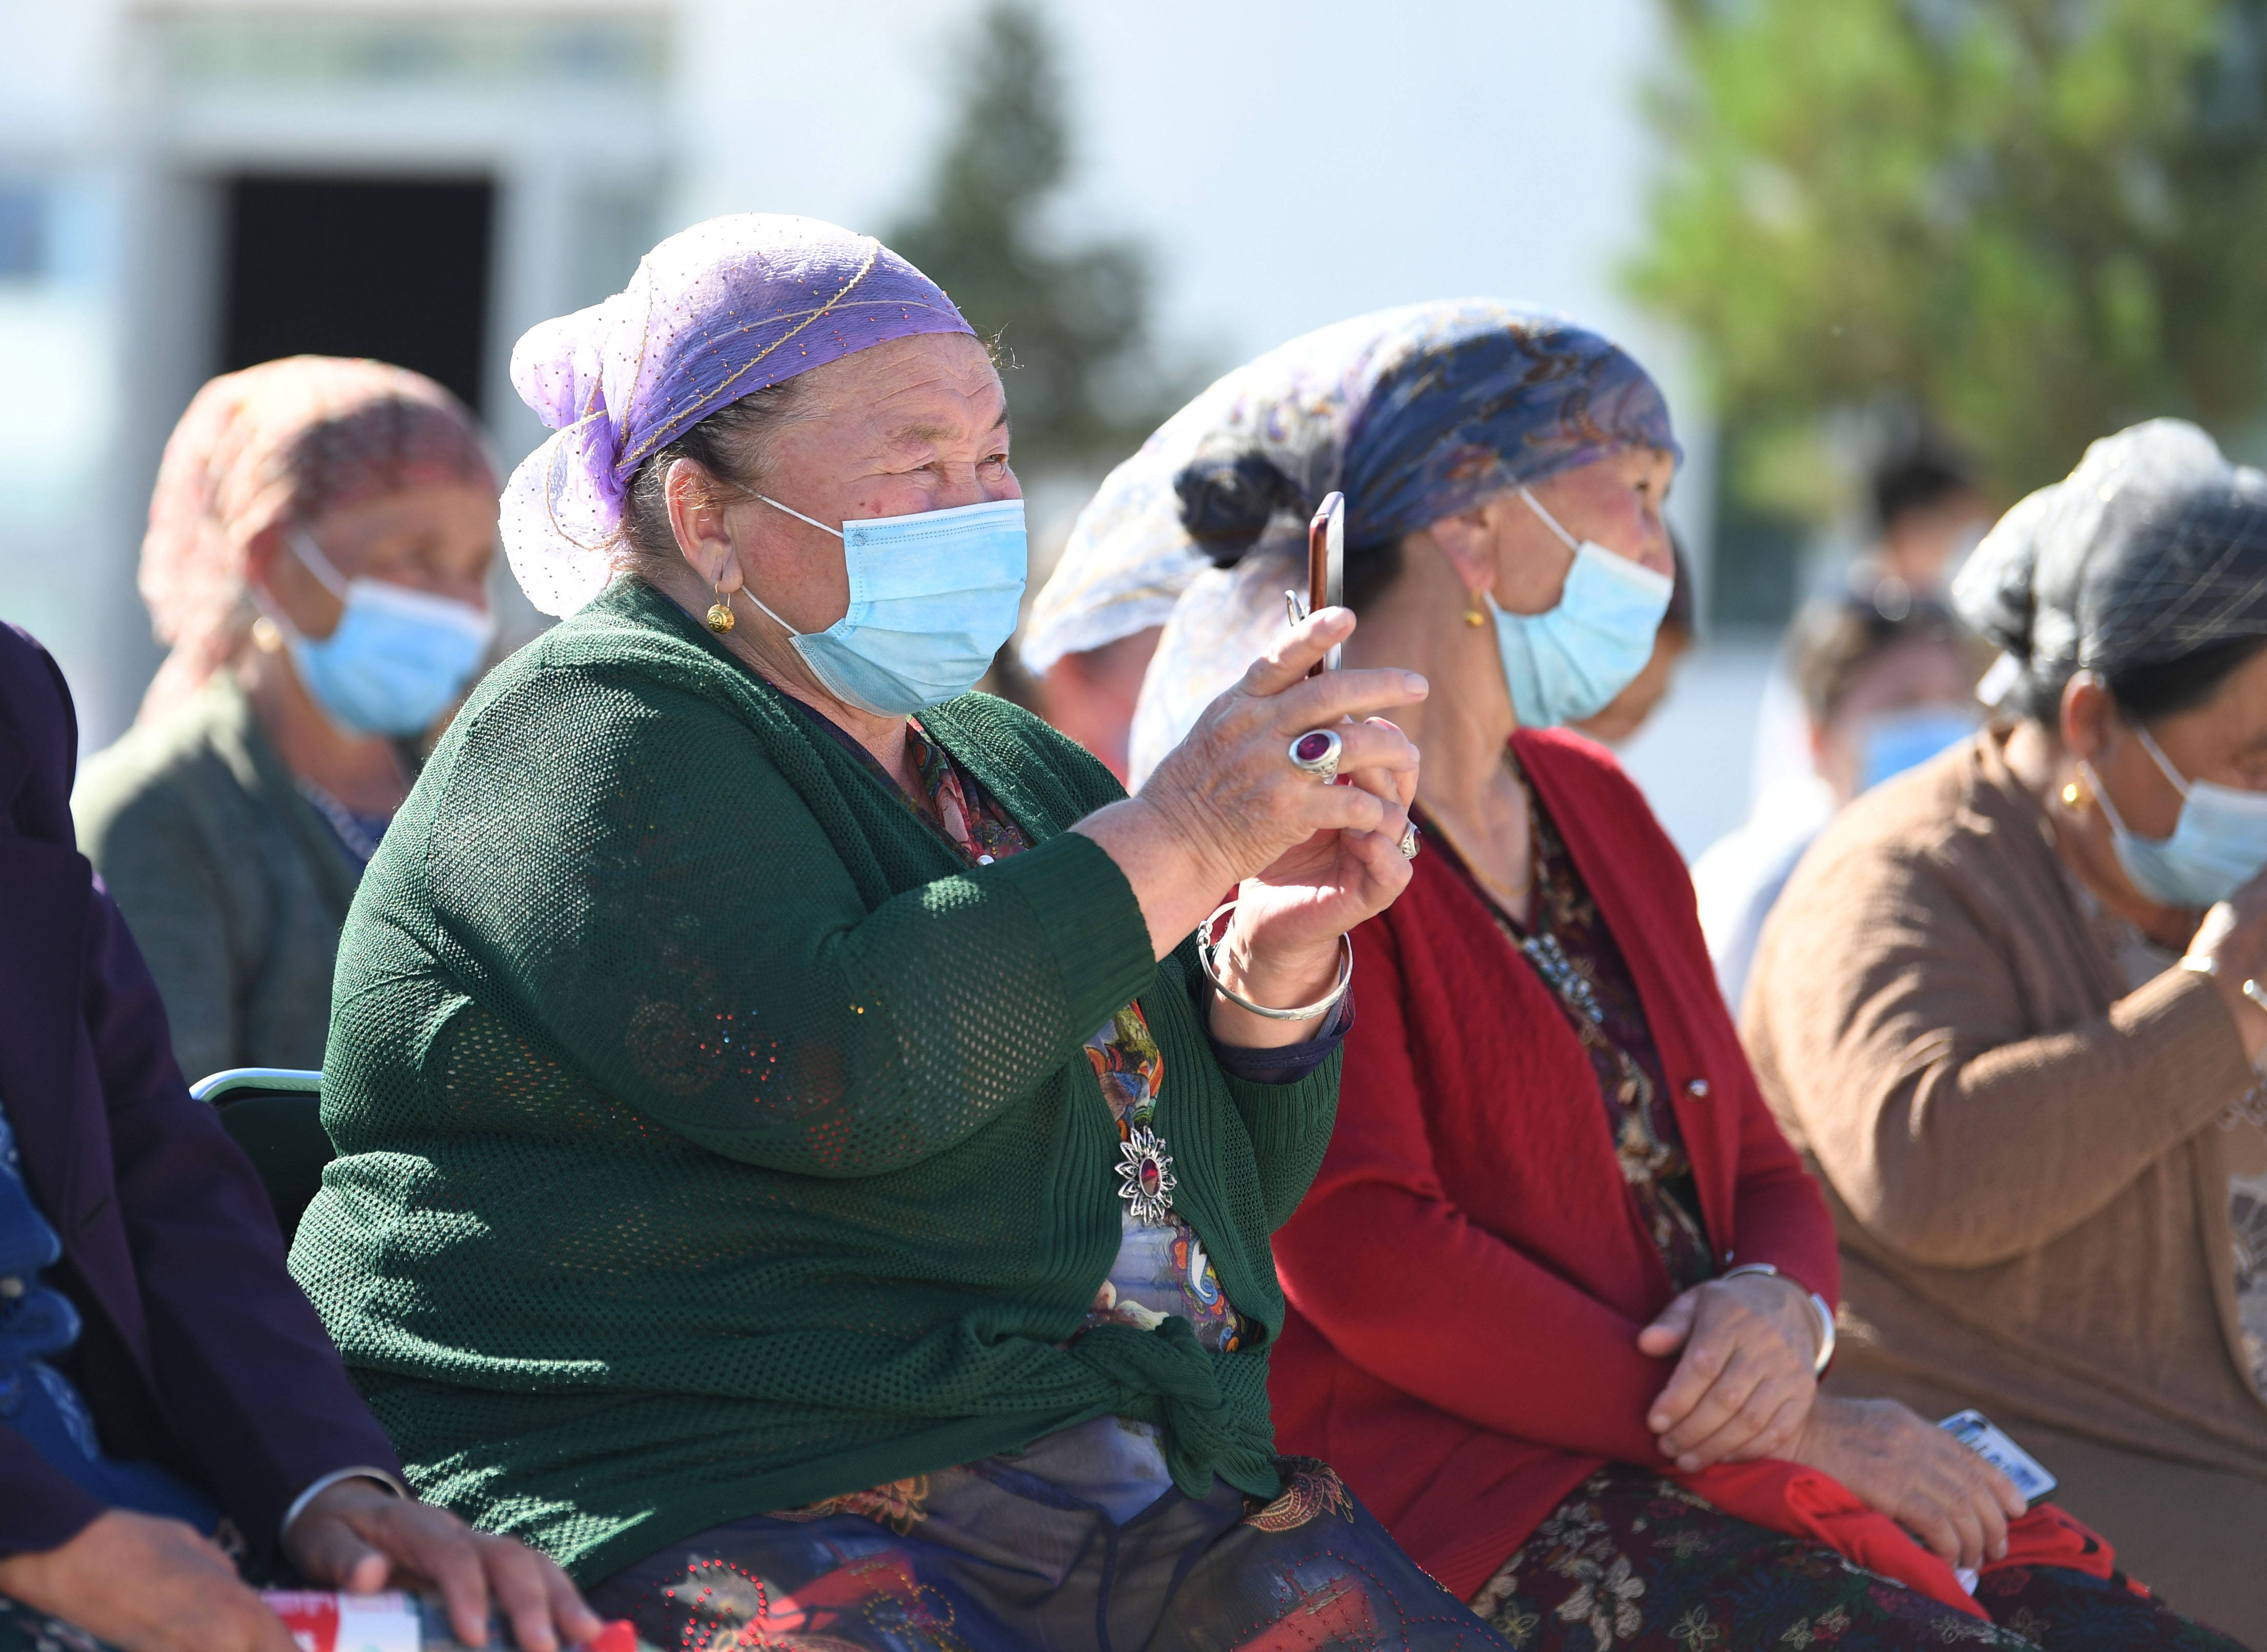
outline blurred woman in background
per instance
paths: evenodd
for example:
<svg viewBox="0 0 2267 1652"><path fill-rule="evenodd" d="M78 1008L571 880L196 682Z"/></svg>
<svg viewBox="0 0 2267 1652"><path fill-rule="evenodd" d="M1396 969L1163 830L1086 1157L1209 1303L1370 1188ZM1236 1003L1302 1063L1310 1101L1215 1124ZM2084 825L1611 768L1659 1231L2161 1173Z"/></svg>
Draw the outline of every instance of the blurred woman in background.
<svg viewBox="0 0 2267 1652"><path fill-rule="evenodd" d="M1270 1393L1288 1449L1327 1458L1432 1574L1519 1647L1919 1646L1970 1637L2014 1643L1968 1596L1949 1563L1992 1568L1990 1618L2025 1614L2138 1644L2212 1636L2155 1610L2107 1578L2083 1535L2023 1507L2006 1480L1957 1442L1896 1405L1815 1400L1815 1373L1832 1347L1831 1218L1762 1102L1710 972L1684 865L1640 796L1611 759L1560 725L1595 716L1638 676L1669 599L1671 554L1660 512L1678 459L1667 409L1649 377L1610 341L1559 318L1478 302L1412 306L1340 324L1284 347L1224 378L1119 470L1082 518L1057 578L1082 601L1038 605L1089 646L1152 616L1152 592L1178 588L1136 715L1135 770L1285 621L1283 588L1303 584L1307 512L1332 489L1347 501L1348 666L1404 665L1425 672L1434 691L1397 713L1426 753L1413 814L1426 834L1406 893L1354 934L1361 1013L1347 1039L1343 1105L1319 1176L1275 1242L1289 1312L1273 1355Z"/></svg>
<svg viewBox="0 0 2267 1652"><path fill-rule="evenodd" d="M1990 730L1845 811L1804 859L1763 933L1743 1030L1772 1107L1827 1181L1845 1253L1848 1325L1834 1392L1899 1397L1931 1415L1979 1406L2060 1478L2062 1505L2103 1527L2124 1562L2176 1602L2257 1646L2267 1638L2267 1142L2258 1064L2267 1049L2267 475L2233 469L2195 426L2160 420L2095 443L2070 478L2019 503L1977 550L1954 590L1963 614L2006 654L1985 682L2005 716Z"/></svg>
<svg viewBox="0 0 2267 1652"><path fill-rule="evenodd" d="M1802 855L1835 813L1866 789L1920 764L1973 733L1983 719L1974 697L1982 647L1947 608L1933 601L1890 600L1881 583L1868 578L1863 591L1812 604L1796 619L1792 642L1794 676L1808 719L1813 773L1777 787L1743 826L1712 844L1692 866L1700 920L1725 1002L1737 1014L1762 926Z"/></svg>
<svg viewBox="0 0 2267 1652"><path fill-rule="evenodd" d="M233 1066L320 1067L338 937L359 877L416 774L415 741L452 706L472 680L494 633L484 588L497 532L496 478L472 417L446 390L419 374L375 362L300 356L214 378L199 392L168 442L150 511L139 585L169 655L148 692L136 728L87 764L75 802L80 841L133 926L167 1006L179 1063L193 1078Z"/></svg>

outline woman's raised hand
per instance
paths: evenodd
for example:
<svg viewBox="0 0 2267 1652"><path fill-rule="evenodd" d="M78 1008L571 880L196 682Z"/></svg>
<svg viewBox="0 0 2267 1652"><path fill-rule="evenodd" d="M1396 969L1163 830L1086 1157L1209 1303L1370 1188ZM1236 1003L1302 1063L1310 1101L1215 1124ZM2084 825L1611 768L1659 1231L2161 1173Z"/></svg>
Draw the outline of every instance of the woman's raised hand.
<svg viewBox="0 0 2267 1652"><path fill-rule="evenodd" d="M1089 817L1075 827L1110 851L1134 887L1160 958L1171 950L1230 892L1256 878L1228 952L1256 1001L1284 1007L1308 1000L1266 996L1319 983L1306 997L1319 997L1334 978L1337 936L1388 904L1406 883L1409 866L1398 849L1419 770L1416 747L1380 714L1422 701L1428 688L1421 675L1400 670L1339 671L1309 679L1306 671L1355 628L1350 611L1324 608L1294 628L1207 709L1134 797ZM1328 785L1292 764L1290 748L1302 734L1322 728L1339 735L1341 785Z"/></svg>
<svg viewBox="0 0 2267 1652"><path fill-rule="evenodd" d="M2256 1063L2267 1050L2267 1013L2242 990L2246 982L2267 977L2267 874L2261 875L2207 910L2187 949L2186 958L2208 968L2214 987L2226 1002L2246 1052Z"/></svg>

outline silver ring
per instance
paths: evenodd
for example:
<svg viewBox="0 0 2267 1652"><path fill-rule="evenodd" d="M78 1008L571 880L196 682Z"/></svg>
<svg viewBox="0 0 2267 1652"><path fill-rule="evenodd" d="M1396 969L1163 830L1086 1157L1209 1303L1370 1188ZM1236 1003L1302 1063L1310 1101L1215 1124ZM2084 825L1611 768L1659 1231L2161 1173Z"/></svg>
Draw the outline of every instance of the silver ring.
<svg viewBox="0 0 2267 1652"><path fill-rule="evenodd" d="M1315 728L1295 738L1288 749L1289 760L1295 768L1316 776L1322 785L1333 784L1337 779L1343 744L1340 735L1334 730Z"/></svg>
<svg viewBox="0 0 2267 1652"><path fill-rule="evenodd" d="M1419 855L1420 845L1419 830L1412 819L1408 823L1398 843L1400 853L1406 859L1413 861Z"/></svg>

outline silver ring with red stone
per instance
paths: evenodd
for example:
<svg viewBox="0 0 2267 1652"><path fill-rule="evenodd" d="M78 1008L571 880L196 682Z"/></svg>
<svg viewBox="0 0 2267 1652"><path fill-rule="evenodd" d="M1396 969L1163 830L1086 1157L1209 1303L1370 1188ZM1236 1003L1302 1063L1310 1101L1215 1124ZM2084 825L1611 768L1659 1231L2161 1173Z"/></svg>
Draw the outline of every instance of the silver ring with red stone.
<svg viewBox="0 0 2267 1652"><path fill-rule="evenodd" d="M1338 777L1343 742L1339 734L1333 730L1317 729L1307 731L1293 741L1288 749L1289 760L1294 767L1315 776L1321 784L1333 784Z"/></svg>

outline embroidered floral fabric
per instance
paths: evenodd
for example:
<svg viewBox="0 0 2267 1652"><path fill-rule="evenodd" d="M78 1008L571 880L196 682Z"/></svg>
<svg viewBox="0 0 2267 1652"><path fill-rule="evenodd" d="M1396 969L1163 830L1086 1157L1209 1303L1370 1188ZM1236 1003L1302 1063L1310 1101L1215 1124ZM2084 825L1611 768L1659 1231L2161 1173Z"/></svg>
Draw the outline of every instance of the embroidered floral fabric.
<svg viewBox="0 0 2267 1652"><path fill-rule="evenodd" d="M1284 1491L1265 1504L1219 1482L1202 1501L1172 1490L1131 1525L1004 1457L994 1457L779 1514L722 1525L630 1567L590 1592L601 1614L630 1618L643 1641L690 1652L759 1647L844 1652L1123 1652L1142 1648L1237 1648L1239 1652L1503 1652L1503 1642L1411 1561L1325 1465L1305 1458L1280 1459Z"/></svg>
<svg viewBox="0 0 2267 1652"><path fill-rule="evenodd" d="M1715 1259L1700 1217L1697 1191L1655 1046L1624 955L1600 914L1562 838L1529 784L1533 899L1530 914L1508 914L1479 884L1441 833L1433 835L1487 905L1500 926L1554 995L1589 1058L1622 1171L1675 1289L1680 1292L1715 1275ZM1518 774L1517 760L1507 751L1505 762Z"/></svg>
<svg viewBox="0 0 2267 1652"><path fill-rule="evenodd" d="M2006 1648L2118 1648L2127 1652L2239 1652L2235 1642L2124 1585L2060 1568L2001 1568L1983 1579L1976 1598L1992 1621L1981 1621L1850 1563L1830 1547L1732 1518L1665 1477L1627 1465L1611 1465L1594 1475L1539 1526L1470 1602L1519 1652L1731 1652L1734 1648L1785 1648L1786 1652L1883 1652L1966 1642Z"/></svg>

